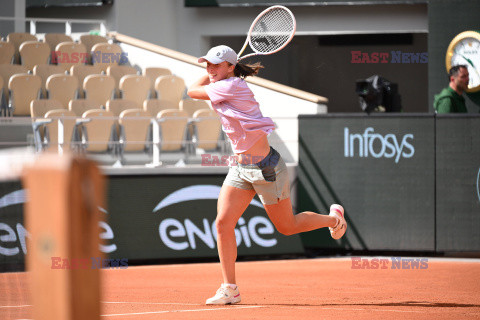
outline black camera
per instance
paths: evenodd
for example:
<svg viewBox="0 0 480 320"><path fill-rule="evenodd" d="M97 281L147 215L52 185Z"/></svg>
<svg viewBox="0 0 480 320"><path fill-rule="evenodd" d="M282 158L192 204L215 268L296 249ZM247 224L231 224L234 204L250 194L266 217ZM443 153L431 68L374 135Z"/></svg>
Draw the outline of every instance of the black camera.
<svg viewBox="0 0 480 320"><path fill-rule="evenodd" d="M398 85L389 81L386 79L377 75L375 75L364 80L356 80L356 93L359 97L359 101L361 109L369 114L372 112L401 112L402 109L401 104L401 98L398 92Z"/></svg>

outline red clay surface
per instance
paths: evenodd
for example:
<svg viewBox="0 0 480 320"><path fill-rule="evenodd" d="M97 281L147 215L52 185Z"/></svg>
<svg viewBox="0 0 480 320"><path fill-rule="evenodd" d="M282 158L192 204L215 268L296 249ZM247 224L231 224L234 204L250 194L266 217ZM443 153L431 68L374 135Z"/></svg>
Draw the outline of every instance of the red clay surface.
<svg viewBox="0 0 480 320"><path fill-rule="evenodd" d="M102 270L102 319L130 319L134 320L153 319L290 319L480 319L480 260L458 260L428 259L428 269L391 269L391 264L385 269L352 269L351 258L331 259L327 258L252 262L237 262L237 278L243 302L233 306L204 306L205 299L213 295L221 282L220 267L217 263L131 267L121 270ZM0 319L32 319L32 307L29 303L27 277L25 273L0 274Z"/></svg>

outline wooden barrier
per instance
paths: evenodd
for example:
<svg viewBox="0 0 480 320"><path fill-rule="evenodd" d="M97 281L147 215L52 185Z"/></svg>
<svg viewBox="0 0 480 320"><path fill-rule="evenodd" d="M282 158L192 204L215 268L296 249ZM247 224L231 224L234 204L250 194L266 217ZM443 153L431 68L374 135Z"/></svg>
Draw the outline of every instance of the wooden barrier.
<svg viewBox="0 0 480 320"><path fill-rule="evenodd" d="M95 163L89 160L69 155L44 154L40 156L34 164L24 170L23 179L28 195L25 211L26 226L30 234L30 241L27 247L28 252L26 264L31 277L30 283L33 306L33 318L37 320L48 319L62 319L66 320L81 319L100 319L100 270L93 260L102 258L99 249L98 207L104 204L104 180Z"/></svg>

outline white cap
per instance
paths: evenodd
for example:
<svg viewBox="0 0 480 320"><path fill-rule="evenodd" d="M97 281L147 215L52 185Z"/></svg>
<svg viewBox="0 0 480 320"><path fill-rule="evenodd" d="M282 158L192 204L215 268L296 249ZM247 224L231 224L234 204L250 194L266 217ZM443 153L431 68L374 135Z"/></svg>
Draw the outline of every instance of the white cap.
<svg viewBox="0 0 480 320"><path fill-rule="evenodd" d="M237 55L234 50L229 47L224 45L222 45L211 48L205 56L199 58L198 61L200 63L208 61L209 62L213 64L219 64L225 61L229 62L230 64L235 65L237 64Z"/></svg>

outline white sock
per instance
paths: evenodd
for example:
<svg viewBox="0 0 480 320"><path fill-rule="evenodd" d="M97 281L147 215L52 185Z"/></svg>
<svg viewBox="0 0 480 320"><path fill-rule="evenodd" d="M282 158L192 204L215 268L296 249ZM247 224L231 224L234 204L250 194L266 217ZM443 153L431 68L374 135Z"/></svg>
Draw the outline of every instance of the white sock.
<svg viewBox="0 0 480 320"><path fill-rule="evenodd" d="M231 289L235 289L238 287L236 286L238 285L234 284L223 283L222 286L225 287L230 287Z"/></svg>
<svg viewBox="0 0 480 320"><path fill-rule="evenodd" d="M338 218L337 217L337 222L333 228L336 228L339 224L340 223L340 219Z"/></svg>

